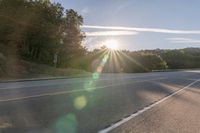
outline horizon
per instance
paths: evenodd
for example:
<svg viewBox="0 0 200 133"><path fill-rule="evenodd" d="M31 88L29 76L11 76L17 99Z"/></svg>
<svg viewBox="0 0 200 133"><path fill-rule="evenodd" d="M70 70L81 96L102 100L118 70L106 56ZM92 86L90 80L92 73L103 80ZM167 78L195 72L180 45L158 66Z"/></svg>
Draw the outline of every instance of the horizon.
<svg viewBox="0 0 200 133"><path fill-rule="evenodd" d="M199 5L200 1L196 1L194 0L189 2L185 0L181 1L175 0L177 1L152 1L147 2L135 0L135 1L128 0L124 1L119 0L115 1L112 0L108 1L93 1L89 0L81 1L77 1L53 0L53 2L60 2L65 9L72 9L76 10L79 14L83 16L84 20L83 26L81 28L85 33L87 37L83 43L89 50L101 47L104 43L108 41L113 40L117 41L119 45L119 49L124 49L134 51L145 49L180 49L190 47L200 47L200 25L199 27L200 18L195 13L199 12L200 10L197 5Z"/></svg>
<svg viewBox="0 0 200 133"><path fill-rule="evenodd" d="M190 49L200 49L200 47L186 47L182 48L159 48L145 49L133 50L123 49L119 49L115 51L121 51L126 50L132 52L136 52L143 51L148 50L146 51L151 50L149 51L153 50L151 51L156 50L177 50ZM95 49L90 49L92 50L88 50L88 51L92 51ZM100 48L95 48L98 49L102 49ZM109 48L108 47L108 49L109 49Z"/></svg>

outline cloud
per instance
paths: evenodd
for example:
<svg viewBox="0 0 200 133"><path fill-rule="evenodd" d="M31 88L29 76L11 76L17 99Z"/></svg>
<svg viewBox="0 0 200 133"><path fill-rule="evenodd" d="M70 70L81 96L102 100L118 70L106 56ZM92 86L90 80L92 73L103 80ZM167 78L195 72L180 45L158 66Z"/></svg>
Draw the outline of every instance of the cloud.
<svg viewBox="0 0 200 133"><path fill-rule="evenodd" d="M95 32L85 32L86 36L115 36L130 35L135 35L139 33L132 31L97 31Z"/></svg>
<svg viewBox="0 0 200 133"><path fill-rule="evenodd" d="M200 30L175 30L171 29L159 28L144 28L128 27L112 26L105 26L89 25L85 25L81 26L81 28L86 29L102 29L106 30L104 29L109 30L123 30L128 31L143 32L149 32L160 33L175 34L200 34Z"/></svg>
<svg viewBox="0 0 200 133"><path fill-rule="evenodd" d="M173 43L181 43L194 44L200 44L200 40L189 38L168 38L168 40L169 40Z"/></svg>

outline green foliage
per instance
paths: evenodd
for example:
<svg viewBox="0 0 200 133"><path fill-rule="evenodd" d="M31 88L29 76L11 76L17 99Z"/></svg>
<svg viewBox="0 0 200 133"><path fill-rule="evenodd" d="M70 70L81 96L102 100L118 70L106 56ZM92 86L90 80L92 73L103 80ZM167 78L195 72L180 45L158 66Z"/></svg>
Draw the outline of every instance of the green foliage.
<svg viewBox="0 0 200 133"><path fill-rule="evenodd" d="M177 69L194 68L199 68L200 66L200 49L196 48L186 48L188 49L176 50L168 50L164 52L161 53L162 58L166 61L169 67L169 68L173 69Z"/></svg>
<svg viewBox="0 0 200 133"><path fill-rule="evenodd" d="M143 66L148 70L150 71L153 70L157 70L166 69L168 67L166 62L158 55L154 54L143 54L141 55L140 55L139 59L137 59L142 65Z"/></svg>
<svg viewBox="0 0 200 133"><path fill-rule="evenodd" d="M83 19L78 13L71 9L66 11L66 15L64 15L64 8L58 3L52 3L48 0L1 0L0 3L0 42L3 46L3 50L1 52L5 53L8 56L12 55L16 57L16 56L20 56L25 59L32 61L48 64L52 64L53 60L54 54L58 54L60 59L59 62L59 66L67 63L74 58L84 54L85 48L80 44L84 37L81 32L79 26L83 23Z"/></svg>
<svg viewBox="0 0 200 133"><path fill-rule="evenodd" d="M158 50L160 49L153 50L149 50L132 52L123 50L121 51L117 51L109 54L109 58L107 62L104 67L103 72L126 72L130 73L135 72L146 72L154 70L164 70L169 68L170 69L182 69L195 68L199 68L200 66L200 48L185 48L187 49L173 50ZM106 54L107 49L96 49L91 52L90 52L85 56L81 58L74 60L73 67L75 68L84 69L88 71L96 71L99 64L101 64L102 56Z"/></svg>
<svg viewBox="0 0 200 133"><path fill-rule="evenodd" d="M97 70L98 66L101 66L103 58L106 54L109 57L107 61L104 65L103 68L103 72L129 72L127 73L136 72L146 72L154 70L165 69L168 67L166 62L158 55L149 53L150 54L140 52L136 52L122 51L109 52L109 50L105 49L96 49L89 53L85 56L76 60L74 60L73 67L81 69L80 68L85 70L94 72Z"/></svg>
<svg viewBox="0 0 200 133"><path fill-rule="evenodd" d="M60 66L64 66L66 67L70 66L71 62L72 61L76 58L78 58L82 56L86 53L86 49L81 45L81 43L85 36L84 35L81 31L79 26L83 24L83 20L82 16L78 15L79 14L75 11L71 9L70 10L66 10L66 17L64 17L64 24L61 28L62 32L63 32L63 36L62 41L63 43L60 48L59 55L59 64Z"/></svg>
<svg viewBox="0 0 200 133"><path fill-rule="evenodd" d="M139 52L155 54L160 56L167 64L169 69L181 69L196 68L200 68L200 48L185 48L185 49L167 50L162 50L158 49L154 50L149 50L141 51Z"/></svg>

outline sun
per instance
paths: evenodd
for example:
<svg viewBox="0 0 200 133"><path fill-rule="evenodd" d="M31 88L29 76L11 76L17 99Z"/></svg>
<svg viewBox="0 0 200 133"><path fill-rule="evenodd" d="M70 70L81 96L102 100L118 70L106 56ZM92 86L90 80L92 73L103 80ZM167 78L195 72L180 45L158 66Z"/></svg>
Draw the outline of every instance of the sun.
<svg viewBox="0 0 200 133"><path fill-rule="evenodd" d="M105 46L109 49L114 50L118 50L119 48L119 42L118 41L114 39L109 39L111 40L106 40L104 43Z"/></svg>

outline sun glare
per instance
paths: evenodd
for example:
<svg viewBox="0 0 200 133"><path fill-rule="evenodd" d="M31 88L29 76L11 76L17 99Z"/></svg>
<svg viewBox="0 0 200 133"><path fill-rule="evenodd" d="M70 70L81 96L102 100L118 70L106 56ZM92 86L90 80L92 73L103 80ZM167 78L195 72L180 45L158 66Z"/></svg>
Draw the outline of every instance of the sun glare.
<svg viewBox="0 0 200 133"><path fill-rule="evenodd" d="M114 50L118 50L119 48L119 44L117 40L111 39L106 41L105 40L104 45L109 49Z"/></svg>

